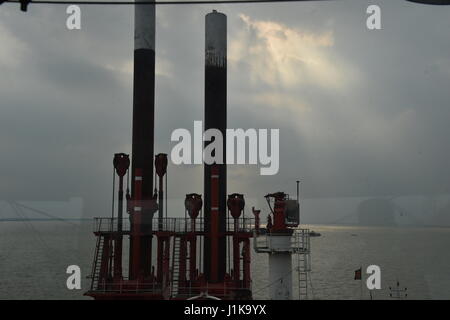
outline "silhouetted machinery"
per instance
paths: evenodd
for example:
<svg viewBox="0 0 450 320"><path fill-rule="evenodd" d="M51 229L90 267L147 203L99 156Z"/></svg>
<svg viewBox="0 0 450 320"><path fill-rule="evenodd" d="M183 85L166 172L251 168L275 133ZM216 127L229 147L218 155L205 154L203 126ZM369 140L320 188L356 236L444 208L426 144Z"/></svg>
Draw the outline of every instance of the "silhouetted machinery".
<svg viewBox="0 0 450 320"><path fill-rule="evenodd" d="M94 234L98 236L91 276L91 289L85 294L98 299L190 299L194 297L214 297L222 299L251 299L250 250L250 239L253 235L254 219L244 215L245 202L243 194L232 194L226 197L226 164L205 164L204 179L204 200L200 194L188 193L185 199L185 218L167 217L166 191L165 179L168 161L166 153L153 156L154 132L154 5L135 5L135 51L133 125L133 151L130 170L130 157L122 153L114 155L114 170L118 177L117 216L110 218L96 218ZM224 132L226 128L226 18L224 14L214 11L206 16L205 69L205 129L215 128ZM128 268L123 268L124 252L124 242L128 242ZM124 181L128 184L125 193L127 218L123 218L124 204ZM158 180L158 188L153 189L154 169ZM131 193L128 185L131 179Z"/></svg>
<svg viewBox="0 0 450 320"><path fill-rule="evenodd" d="M288 195L283 192L276 192L278 193L267 194L265 197L267 201L268 205L273 216L273 224L269 231L272 232L292 232L292 228L298 227L299 223L299 204L298 200L291 200ZM273 209L270 201L272 199L274 200L274 204Z"/></svg>

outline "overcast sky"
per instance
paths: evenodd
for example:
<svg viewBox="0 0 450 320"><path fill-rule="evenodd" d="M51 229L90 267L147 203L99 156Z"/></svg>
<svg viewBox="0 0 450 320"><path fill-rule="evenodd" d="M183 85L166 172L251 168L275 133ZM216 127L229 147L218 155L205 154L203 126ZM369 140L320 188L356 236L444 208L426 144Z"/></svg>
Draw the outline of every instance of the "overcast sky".
<svg viewBox="0 0 450 320"><path fill-rule="evenodd" d="M260 176L258 166L230 166L228 173L228 193L245 193L249 207L255 204L265 209L262 196L266 193L281 190L294 194L296 178L302 179L302 196L308 198L367 197L448 194L450 189L450 125L450 8L412 4L402 0L376 1L345 0L333 2L230 5L157 6L156 47L156 152L171 153L170 133L177 128L193 129L193 120L203 120L204 74L204 16L214 8L228 15L228 128L280 128L280 172L274 176ZM20 12L18 3L0 5L0 199L9 200L65 201L72 197L81 197L85 203L83 217L109 215L111 205L112 157L115 152L131 153L133 38L133 8L126 6L82 6L82 30L67 30L65 5L30 5L27 13ZM169 214L181 216L184 194L194 192L203 193L201 166L168 166L168 195L178 203ZM366 8L370 3L381 6L382 30L367 30L366 25Z"/></svg>

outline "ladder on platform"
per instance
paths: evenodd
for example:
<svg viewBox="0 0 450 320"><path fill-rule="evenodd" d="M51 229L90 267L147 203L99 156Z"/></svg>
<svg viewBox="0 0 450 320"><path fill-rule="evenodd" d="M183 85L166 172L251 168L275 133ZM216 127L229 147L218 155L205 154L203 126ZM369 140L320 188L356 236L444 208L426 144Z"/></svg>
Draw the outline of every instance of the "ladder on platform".
<svg viewBox="0 0 450 320"><path fill-rule="evenodd" d="M298 284L299 296L299 300L307 300L308 298L308 259L307 254L303 253L298 253L298 267L297 265L298 271Z"/></svg>
<svg viewBox="0 0 450 320"><path fill-rule="evenodd" d="M310 257L310 235L308 229L301 229L296 231L295 235L297 262L299 300L308 300L308 274L311 270Z"/></svg>
<svg viewBox="0 0 450 320"><path fill-rule="evenodd" d="M104 241L104 237L100 236L97 237L96 247L94 255L94 260L92 265L91 278L91 290L97 289L101 266L101 258L103 253Z"/></svg>
<svg viewBox="0 0 450 320"><path fill-rule="evenodd" d="M104 270L106 277L112 270L112 261L114 256L113 253L113 240L111 236L106 237L106 236L99 235L97 238L96 247L94 257L94 261L92 265L91 276L90 275L91 281L91 290L98 290L100 283L100 276L102 272L102 262L105 258L108 260L107 263L108 265L106 270ZM105 244L107 248L108 252L105 252ZM109 255L104 258L105 253Z"/></svg>

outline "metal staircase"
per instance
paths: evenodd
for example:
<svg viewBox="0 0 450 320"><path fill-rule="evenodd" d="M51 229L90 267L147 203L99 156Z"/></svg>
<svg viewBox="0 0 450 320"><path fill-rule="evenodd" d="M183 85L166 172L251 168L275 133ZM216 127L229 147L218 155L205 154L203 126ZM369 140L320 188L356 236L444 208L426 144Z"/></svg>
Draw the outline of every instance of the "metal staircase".
<svg viewBox="0 0 450 320"><path fill-rule="evenodd" d="M105 277L112 273L113 250L113 240L111 236L99 235L97 238L97 240L93 263L90 277L91 279L91 290L95 290L102 289L100 286L101 276ZM105 269L102 271L102 264ZM105 246L107 251L105 253Z"/></svg>
<svg viewBox="0 0 450 320"><path fill-rule="evenodd" d="M180 273L179 266L180 254L180 250L181 238L175 235L174 240L172 257L171 288L171 296L174 297L178 295L179 279Z"/></svg>
<svg viewBox="0 0 450 320"><path fill-rule="evenodd" d="M94 290L98 288L98 283L100 274L101 264L101 258L103 254L104 241L104 237L102 236L98 236L97 239L96 247L94 256L94 260L92 265L91 276L90 275L91 281L91 290Z"/></svg>

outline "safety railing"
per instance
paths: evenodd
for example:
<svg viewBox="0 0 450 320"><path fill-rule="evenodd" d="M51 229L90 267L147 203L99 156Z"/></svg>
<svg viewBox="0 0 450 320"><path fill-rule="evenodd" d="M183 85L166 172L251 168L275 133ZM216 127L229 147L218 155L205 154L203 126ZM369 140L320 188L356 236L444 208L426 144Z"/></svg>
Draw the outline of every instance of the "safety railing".
<svg viewBox="0 0 450 320"><path fill-rule="evenodd" d="M94 232L110 232L117 231L118 229L119 218L113 218L98 217L94 218ZM131 230L130 229L130 223L129 219L125 218L122 219L122 231L126 232Z"/></svg>
<svg viewBox="0 0 450 320"><path fill-rule="evenodd" d="M195 232L200 232L204 231L204 224L202 219L198 218L194 220L187 218L153 218L153 225L152 229L156 231L165 231L179 233L197 231Z"/></svg>
<svg viewBox="0 0 450 320"><path fill-rule="evenodd" d="M226 222L227 220L227 231L230 232L248 232L252 233L255 228L255 219L253 218L245 217L241 217L235 220L235 219L231 217L227 217Z"/></svg>
<svg viewBox="0 0 450 320"><path fill-rule="evenodd" d="M193 230L200 232L204 229L202 220L196 219L194 223L191 219L187 218L152 218L152 230L155 231L182 232L190 232ZM102 217L100 218L94 218L94 232L114 232L118 230L118 224L119 220L116 218L106 218ZM131 223L129 218L123 218L122 221L122 232L129 232L131 229Z"/></svg>
<svg viewBox="0 0 450 320"><path fill-rule="evenodd" d="M202 232L205 230L204 221L201 217L194 220L187 218L160 218L156 217L152 219L152 231L163 231L179 233L196 231L197 232ZM226 222L226 230L229 232L253 232L255 225L255 218L242 217L236 220L230 217L227 217ZM94 219L94 232L114 232L118 231L119 218L114 218L98 217ZM131 227L131 223L129 218L122 218L122 232L129 232Z"/></svg>
<svg viewBox="0 0 450 320"><path fill-rule="evenodd" d="M280 249L279 243L275 244L271 242L273 242L273 238L270 233L261 234L257 234L254 231L254 250L257 252L267 252L281 250L296 253L306 254L310 252L310 229L295 229L290 239L290 244L281 247Z"/></svg>
<svg viewBox="0 0 450 320"><path fill-rule="evenodd" d="M292 247L294 252L297 253L310 253L310 230L308 229L296 229L291 240Z"/></svg>
<svg viewBox="0 0 450 320"><path fill-rule="evenodd" d="M162 294L163 290L160 284L153 282L154 283L143 282L136 280L131 282L124 278L123 281L117 282L113 282L107 279L103 279L98 281L96 286L91 291L99 292L104 293L145 293Z"/></svg>

